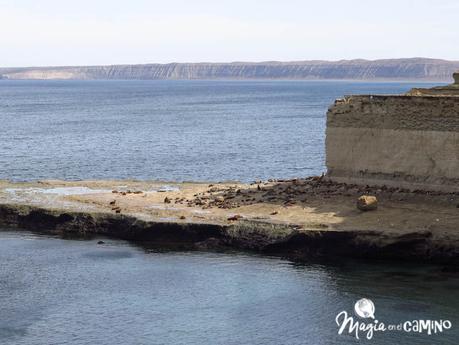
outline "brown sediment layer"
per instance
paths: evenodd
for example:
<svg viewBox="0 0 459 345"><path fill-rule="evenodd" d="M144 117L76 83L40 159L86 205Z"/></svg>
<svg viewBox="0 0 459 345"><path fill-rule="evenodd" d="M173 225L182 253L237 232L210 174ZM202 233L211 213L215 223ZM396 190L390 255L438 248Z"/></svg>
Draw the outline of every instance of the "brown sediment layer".
<svg viewBox="0 0 459 345"><path fill-rule="evenodd" d="M355 95L353 96L347 96L343 99L336 100L330 109L327 115L327 127L340 128L369 128L416 131L459 132L459 99L455 96L444 96L440 97L422 96L392 95Z"/></svg>
<svg viewBox="0 0 459 345"><path fill-rule="evenodd" d="M335 102L327 111L326 154L327 176L336 182L356 183L362 185L389 185L403 188L459 192L459 97L446 95L432 96L401 96L362 95L358 96L349 96Z"/></svg>
<svg viewBox="0 0 459 345"><path fill-rule="evenodd" d="M282 255L291 259L304 260L313 257L352 257L436 261L458 264L459 252L459 236L457 227L459 223L458 195L451 193L427 193L420 191L414 193L398 189L375 189L335 183L318 178L260 182L249 185L237 184L174 184L181 190L149 193L141 190L113 193L109 191L91 194L64 196L52 200L40 201L38 196L23 200L10 200L8 189L13 186L17 189L28 190L32 184L13 184L5 182L0 190L0 225L65 235L104 235L128 240L161 244L184 244L194 248L229 247ZM363 213L355 208L356 196L361 194L374 194L378 196L379 210ZM59 186L114 187L120 183L107 181L71 182L52 181L38 184L47 188ZM132 182L123 182L127 187L141 189L146 183ZM169 209L160 209L167 197ZM112 209L114 204L119 205L120 214ZM235 214L241 217L227 217Z"/></svg>

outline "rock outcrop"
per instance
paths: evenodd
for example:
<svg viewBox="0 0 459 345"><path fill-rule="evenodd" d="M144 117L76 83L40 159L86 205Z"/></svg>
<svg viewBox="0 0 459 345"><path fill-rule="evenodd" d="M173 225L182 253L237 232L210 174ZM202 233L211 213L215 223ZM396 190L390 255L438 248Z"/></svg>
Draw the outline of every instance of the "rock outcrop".
<svg viewBox="0 0 459 345"><path fill-rule="evenodd" d="M328 230L300 231L289 225L255 222L244 222L232 225L201 223L186 223L154 221L144 221L133 216L115 215L107 213L81 212L47 209L23 205L8 205L0 204L0 225L37 231L69 237L90 237L96 235L101 235L134 241L138 243L147 242L165 246L178 246L182 248L197 249L235 248L256 251L273 255L281 255L292 260L300 261L314 259L330 259L346 257L374 259L411 260L458 264L458 248L456 243L440 243L434 239L430 231L416 231L405 234L387 233L383 231L342 231Z"/></svg>
<svg viewBox="0 0 459 345"><path fill-rule="evenodd" d="M459 193L441 193L408 192L397 189L361 187L334 183L318 176L304 179L261 181L251 184L202 184L186 183L174 184L177 189L161 192L160 183L148 181L46 181L19 183L0 181L0 227L14 227L72 237L101 235L163 246L178 246L182 248L235 248L285 256L297 260L316 258L327 259L345 257L438 261L457 264L459 259L459 235L457 231ZM355 206L357 198L363 195L370 202L373 196L377 196L378 208L371 212L359 212ZM170 203L164 204L164 197L169 197ZM116 192L121 185L125 190ZM57 188L60 194L53 194Z"/></svg>
<svg viewBox="0 0 459 345"><path fill-rule="evenodd" d="M406 95L411 96L459 96L459 73L454 73L453 75L454 83L449 85L444 86L440 86L426 89L427 88L414 88L409 91Z"/></svg>
<svg viewBox="0 0 459 345"><path fill-rule="evenodd" d="M413 89L406 95L383 96L379 95L371 95L349 96L336 101L327 113L327 129L326 148L328 177L335 181L365 185L385 185L395 187L414 189L452 191L459 191L459 84L453 84L448 86L429 89Z"/></svg>
<svg viewBox="0 0 459 345"><path fill-rule="evenodd" d="M268 62L252 63L244 62L222 63L182 63L102 66L56 67L0 68L0 74L10 79L308 79L313 80L330 79L353 80L427 80L444 81L448 80L453 72L459 69L459 61L452 61L429 59L415 58L411 59L395 59L368 61L369 60L311 61L285 62Z"/></svg>

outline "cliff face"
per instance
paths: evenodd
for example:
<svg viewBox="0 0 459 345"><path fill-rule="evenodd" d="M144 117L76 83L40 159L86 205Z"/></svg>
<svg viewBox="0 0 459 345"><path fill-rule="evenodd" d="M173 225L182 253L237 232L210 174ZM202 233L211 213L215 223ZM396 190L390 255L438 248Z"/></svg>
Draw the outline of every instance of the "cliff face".
<svg viewBox="0 0 459 345"><path fill-rule="evenodd" d="M275 62L247 63L243 62L223 63L182 63L130 65L63 67L0 68L0 76L10 79L151 79L313 79L386 80L418 80L449 81L453 72L459 69L459 61L451 61L413 58L415 59L406 59L378 60L373 61L363 60L345 60L333 62L327 61Z"/></svg>
<svg viewBox="0 0 459 345"><path fill-rule="evenodd" d="M403 188L444 191L449 192L458 191L459 185L459 97L455 96L350 96L336 102L329 110L327 116L327 131L326 146L328 175L333 181L368 185L390 186Z"/></svg>

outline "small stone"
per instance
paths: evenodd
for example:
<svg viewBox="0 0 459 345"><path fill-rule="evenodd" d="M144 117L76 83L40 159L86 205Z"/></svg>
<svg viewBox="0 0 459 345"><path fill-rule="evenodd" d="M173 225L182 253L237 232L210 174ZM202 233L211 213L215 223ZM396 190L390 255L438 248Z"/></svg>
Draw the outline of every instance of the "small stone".
<svg viewBox="0 0 459 345"><path fill-rule="evenodd" d="M273 211L275 212L271 212L270 215L277 215L278 213L278 211Z"/></svg>
<svg viewBox="0 0 459 345"><path fill-rule="evenodd" d="M164 200L164 203L168 203L167 204L171 203L171 199L170 198L166 196Z"/></svg>
<svg viewBox="0 0 459 345"><path fill-rule="evenodd" d="M183 215L181 216L180 217L181 220L183 220L187 218Z"/></svg>
<svg viewBox="0 0 459 345"><path fill-rule="evenodd" d="M228 218L229 221L236 221L243 218L244 217L238 214L237 214L235 215L234 215Z"/></svg>
<svg viewBox="0 0 459 345"><path fill-rule="evenodd" d="M359 197L357 201L357 208L362 211L369 211L376 210L378 206L378 202L376 197L374 196L364 195L360 197Z"/></svg>
<svg viewBox="0 0 459 345"><path fill-rule="evenodd" d="M109 203L111 205L115 205L116 201L117 200L114 200Z"/></svg>
<svg viewBox="0 0 459 345"><path fill-rule="evenodd" d="M117 214L121 213L121 211L122 210L118 209L115 211Z"/></svg>
<svg viewBox="0 0 459 345"><path fill-rule="evenodd" d="M284 206L287 207L292 206L296 204L296 201L292 200L288 200L284 202Z"/></svg>
<svg viewBox="0 0 459 345"><path fill-rule="evenodd" d="M97 244L100 244L98 245L103 244L106 242L102 241L98 241Z"/></svg>
<svg viewBox="0 0 459 345"><path fill-rule="evenodd" d="M225 200L226 199L222 196L217 196L215 199L216 202L224 202Z"/></svg>

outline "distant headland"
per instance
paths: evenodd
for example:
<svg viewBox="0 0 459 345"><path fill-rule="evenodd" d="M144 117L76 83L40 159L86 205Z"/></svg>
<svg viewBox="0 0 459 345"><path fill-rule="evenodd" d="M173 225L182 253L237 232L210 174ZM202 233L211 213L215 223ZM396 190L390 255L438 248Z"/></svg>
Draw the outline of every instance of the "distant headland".
<svg viewBox="0 0 459 345"><path fill-rule="evenodd" d="M359 59L353 60L325 61L319 60L288 62L278 62L274 61L264 62L192 63L148 64L124 65L96 66L29 67L0 68L0 79L61 79L104 80L110 79L125 80L182 80L205 79L232 79L236 80L279 79L308 80L373 80L416 81L450 81L452 73L459 70L459 61L450 61L437 59L419 58L368 60Z"/></svg>

